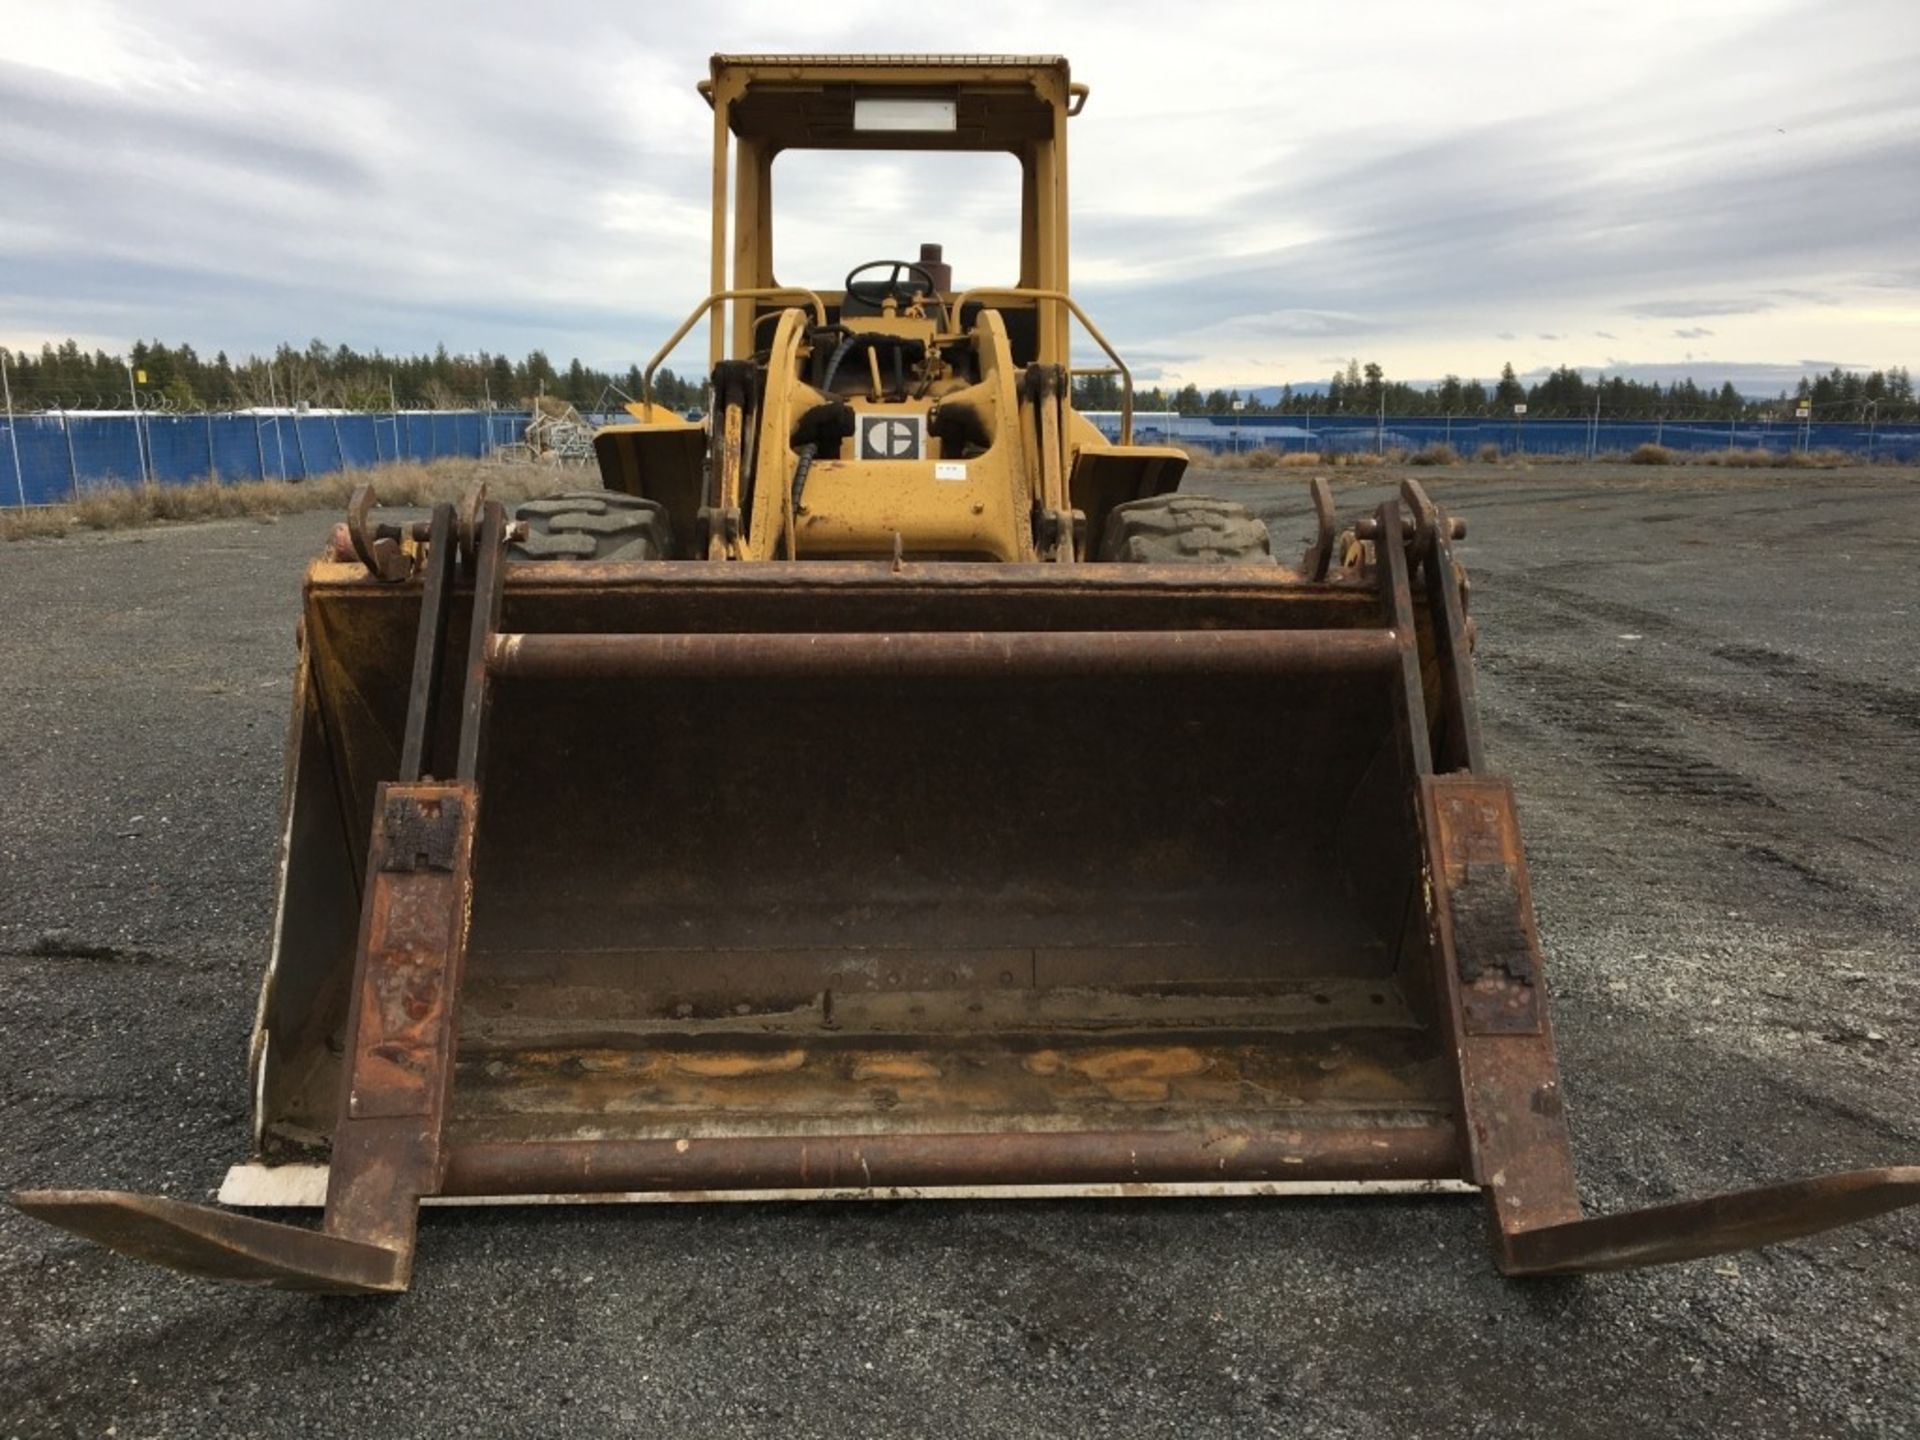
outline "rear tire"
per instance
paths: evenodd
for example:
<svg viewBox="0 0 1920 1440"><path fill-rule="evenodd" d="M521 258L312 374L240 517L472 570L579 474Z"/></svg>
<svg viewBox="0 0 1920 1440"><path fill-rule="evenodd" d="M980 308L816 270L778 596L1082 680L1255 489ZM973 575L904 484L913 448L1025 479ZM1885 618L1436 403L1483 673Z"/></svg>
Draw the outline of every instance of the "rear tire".
<svg viewBox="0 0 1920 1440"><path fill-rule="evenodd" d="M514 508L515 519L526 522L528 535L509 544L508 557L513 560L634 561L672 558L672 534L666 509L656 502L611 491L576 492L521 503Z"/></svg>
<svg viewBox="0 0 1920 1440"><path fill-rule="evenodd" d="M1207 497L1172 494L1124 503L1109 513L1098 557L1101 561L1158 564L1211 563L1274 563L1267 526L1239 504Z"/></svg>

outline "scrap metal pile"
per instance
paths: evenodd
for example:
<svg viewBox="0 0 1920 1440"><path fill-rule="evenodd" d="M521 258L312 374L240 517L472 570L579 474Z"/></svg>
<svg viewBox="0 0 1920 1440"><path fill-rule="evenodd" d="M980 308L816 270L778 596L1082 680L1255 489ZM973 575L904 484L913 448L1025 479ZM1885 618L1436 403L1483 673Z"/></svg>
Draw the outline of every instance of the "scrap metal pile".
<svg viewBox="0 0 1920 1440"><path fill-rule="evenodd" d="M595 429L571 404L543 395L535 401L534 413L526 427L521 441L498 447L496 457L567 466L585 467L594 461L593 442Z"/></svg>

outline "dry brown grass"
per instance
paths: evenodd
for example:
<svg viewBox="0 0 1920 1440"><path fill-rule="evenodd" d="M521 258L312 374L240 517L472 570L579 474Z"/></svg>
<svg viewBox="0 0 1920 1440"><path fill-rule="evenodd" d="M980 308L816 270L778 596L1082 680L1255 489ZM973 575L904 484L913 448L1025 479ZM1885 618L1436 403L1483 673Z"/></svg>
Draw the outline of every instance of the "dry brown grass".
<svg viewBox="0 0 1920 1440"><path fill-rule="evenodd" d="M290 514L344 509L355 486L372 482L383 504L415 508L458 497L483 480L494 498L510 502L568 490L595 488L595 471L467 459L445 459L423 463L394 463L291 483L272 481L225 485L207 481L175 486L99 487L72 504L0 511L0 541L60 538L80 530L106 531L228 518L269 518ZM1266 470L1280 468L1376 468L1384 465L1435 466L1459 464L1462 458L1450 445L1436 444L1414 451L1324 453L1265 449L1221 454L1184 446L1194 466L1211 470ZM1623 459L1634 465L1694 464L1712 467L1824 470L1860 466L1864 458L1836 450L1781 452L1761 448L1688 452L1645 443ZM1586 456L1549 454L1505 456L1497 443L1479 445L1473 459L1482 464L1581 464ZM1610 452L1595 459L1615 462L1622 458Z"/></svg>
<svg viewBox="0 0 1920 1440"><path fill-rule="evenodd" d="M344 509L355 486L371 482L384 505L415 507L458 498L478 482L485 481L493 498L511 502L563 490L593 488L599 483L595 471L461 459L442 459L421 464L395 463L332 474L298 482L253 482L225 485L203 480L185 485L96 488L72 504L0 513L0 540L62 537L76 530L109 531L163 524L233 518L266 518L289 514Z"/></svg>
<svg viewBox="0 0 1920 1440"><path fill-rule="evenodd" d="M1194 464L1215 470L1263 470L1303 464L1319 464L1322 460L1318 455L1280 452L1265 448L1235 452L1211 452L1201 448L1187 447L1188 453Z"/></svg>
<svg viewBox="0 0 1920 1440"><path fill-rule="evenodd" d="M1694 452L1690 457L1691 463L1720 468L1772 468L1778 466L1783 458L1767 450L1757 448L1753 449L1734 449Z"/></svg>
<svg viewBox="0 0 1920 1440"><path fill-rule="evenodd" d="M1786 468L1836 469L1858 466L1866 463L1864 456L1833 449L1822 449L1786 456Z"/></svg>
<svg viewBox="0 0 1920 1440"><path fill-rule="evenodd" d="M1368 451L1276 451L1269 449L1213 453L1197 447L1185 447L1193 466L1211 471L1266 470L1280 468L1372 468L1385 465L1451 463L1445 460L1422 460L1400 448L1389 449L1384 455ZM1450 447L1431 447L1447 451L1452 454Z"/></svg>
<svg viewBox="0 0 1920 1440"><path fill-rule="evenodd" d="M1853 467L1866 463L1864 457L1833 449L1783 452L1757 448L1693 452L1686 457L1688 462L1710 466L1732 468L1804 469L1833 469Z"/></svg>
<svg viewBox="0 0 1920 1440"><path fill-rule="evenodd" d="M38 507L24 510L0 510L0 540L14 540L64 537L73 526L72 513L65 507Z"/></svg>

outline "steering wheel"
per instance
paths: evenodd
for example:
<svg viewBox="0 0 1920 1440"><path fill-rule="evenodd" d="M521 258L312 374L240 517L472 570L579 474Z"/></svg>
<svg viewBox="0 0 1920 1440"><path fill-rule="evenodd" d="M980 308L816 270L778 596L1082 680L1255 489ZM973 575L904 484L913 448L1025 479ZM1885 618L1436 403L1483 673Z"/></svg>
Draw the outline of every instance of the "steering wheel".
<svg viewBox="0 0 1920 1440"><path fill-rule="evenodd" d="M916 292L935 300L938 293L932 274L922 265L911 261L882 259L861 264L848 273L844 287L846 299L855 300L870 313L880 314L885 301L891 299L902 308L911 302ZM887 270L886 278L863 280L858 278L867 271ZM909 280L918 280L918 285L909 284Z"/></svg>

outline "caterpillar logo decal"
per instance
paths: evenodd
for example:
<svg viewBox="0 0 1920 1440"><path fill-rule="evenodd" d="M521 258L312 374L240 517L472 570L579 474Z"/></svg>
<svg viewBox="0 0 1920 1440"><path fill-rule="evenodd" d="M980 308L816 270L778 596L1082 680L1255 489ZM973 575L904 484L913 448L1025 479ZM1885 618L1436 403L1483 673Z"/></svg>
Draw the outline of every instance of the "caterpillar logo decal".
<svg viewBox="0 0 1920 1440"><path fill-rule="evenodd" d="M921 415L861 415L859 423L859 459L864 460L918 460L925 457L925 417Z"/></svg>

